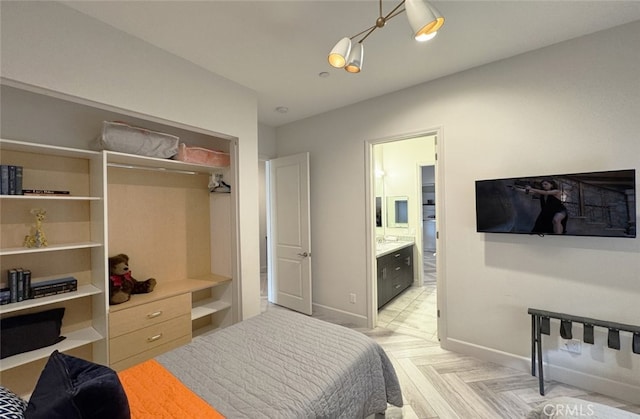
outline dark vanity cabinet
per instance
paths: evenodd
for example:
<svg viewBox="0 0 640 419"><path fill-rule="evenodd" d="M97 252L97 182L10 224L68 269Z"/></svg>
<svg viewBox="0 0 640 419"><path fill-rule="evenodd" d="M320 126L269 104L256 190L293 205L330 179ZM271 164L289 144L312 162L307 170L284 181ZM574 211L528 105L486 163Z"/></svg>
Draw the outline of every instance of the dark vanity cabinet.
<svg viewBox="0 0 640 419"><path fill-rule="evenodd" d="M377 280L378 308L380 308L391 300L411 285L413 281L413 244L377 257Z"/></svg>

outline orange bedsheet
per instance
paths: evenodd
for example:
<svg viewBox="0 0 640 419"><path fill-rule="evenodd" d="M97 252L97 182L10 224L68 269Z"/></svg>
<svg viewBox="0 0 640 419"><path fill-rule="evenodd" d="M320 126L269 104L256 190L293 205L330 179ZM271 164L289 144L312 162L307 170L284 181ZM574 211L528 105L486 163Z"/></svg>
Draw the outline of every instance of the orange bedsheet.
<svg viewBox="0 0 640 419"><path fill-rule="evenodd" d="M117 373L127 395L130 407L132 419L159 419L180 418L225 419L222 415L189 389L167 370L155 360L150 360Z"/></svg>

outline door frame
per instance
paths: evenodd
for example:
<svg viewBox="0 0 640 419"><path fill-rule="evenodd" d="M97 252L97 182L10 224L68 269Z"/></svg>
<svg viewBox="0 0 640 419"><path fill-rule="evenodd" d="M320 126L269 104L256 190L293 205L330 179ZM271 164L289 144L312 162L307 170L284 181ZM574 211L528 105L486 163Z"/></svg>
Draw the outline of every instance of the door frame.
<svg viewBox="0 0 640 419"><path fill-rule="evenodd" d="M437 244L436 263L438 267L436 284L437 290L438 322L438 337L440 341L445 340L447 335L446 320L446 281L445 244L446 236L444 228L446 215L444 209L445 205L444 198L445 185L444 170L444 128L440 126L435 128L404 134L369 140L365 140L365 203L366 243L367 311L367 327L376 328L378 318L376 276L377 271L376 264L376 238L375 215L376 207L375 203L374 160L373 147L380 144L427 136L436 136L436 154L435 171L436 193L436 224Z"/></svg>

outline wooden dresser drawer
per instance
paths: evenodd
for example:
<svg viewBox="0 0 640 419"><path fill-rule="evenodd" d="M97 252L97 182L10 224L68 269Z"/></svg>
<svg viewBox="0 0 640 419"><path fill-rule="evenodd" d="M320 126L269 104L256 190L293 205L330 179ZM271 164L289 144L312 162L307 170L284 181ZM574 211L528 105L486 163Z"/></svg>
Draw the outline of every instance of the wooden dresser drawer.
<svg viewBox="0 0 640 419"><path fill-rule="evenodd" d="M173 318L184 315L190 315L191 309L191 295L186 293L168 298L154 301L144 304L121 310L116 311L109 314L109 336L112 338L144 328L167 321ZM192 327L189 324L188 329Z"/></svg>
<svg viewBox="0 0 640 419"><path fill-rule="evenodd" d="M155 347L139 354L134 355L118 362L111 362L109 366L118 372L148 360L173 349L188 344L191 340L191 336L187 335L176 340L170 341Z"/></svg>
<svg viewBox="0 0 640 419"><path fill-rule="evenodd" d="M110 364L116 363L122 360L153 349L169 342L174 341L186 336L190 339L191 333L191 315L189 313L178 317L137 330L133 332L121 335L110 339L109 349L110 357Z"/></svg>

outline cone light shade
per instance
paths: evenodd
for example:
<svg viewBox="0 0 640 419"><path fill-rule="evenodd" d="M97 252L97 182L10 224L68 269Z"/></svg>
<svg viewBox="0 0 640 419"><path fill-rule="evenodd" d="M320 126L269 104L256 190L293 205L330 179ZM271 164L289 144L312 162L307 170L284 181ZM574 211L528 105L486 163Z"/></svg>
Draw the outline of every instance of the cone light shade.
<svg viewBox="0 0 640 419"><path fill-rule="evenodd" d="M350 37L345 37L339 40L328 55L329 64L336 68L343 68L350 73L358 73L362 70L364 51L363 43L373 32L384 27L392 19L402 13L406 12L415 40L421 42L429 40L435 37L438 31L443 25L445 20L439 11L424 0L403 0L396 2L395 6L387 14L383 14L383 0L379 0L379 15L374 24Z"/></svg>
<svg viewBox="0 0 640 419"><path fill-rule="evenodd" d="M345 67L344 67L347 72L354 73L359 73L362 68L364 49L362 43L356 43L352 48L348 61Z"/></svg>
<svg viewBox="0 0 640 419"><path fill-rule="evenodd" d="M423 38L427 35L437 32L444 23L444 17L432 6L421 0L405 0L405 7L410 26L412 27L413 33L416 40L425 40Z"/></svg>
<svg viewBox="0 0 640 419"><path fill-rule="evenodd" d="M328 57L328 60L331 66L338 68L343 68L345 65L350 55L352 48L351 41L349 37L344 37L337 43L331 51Z"/></svg>

